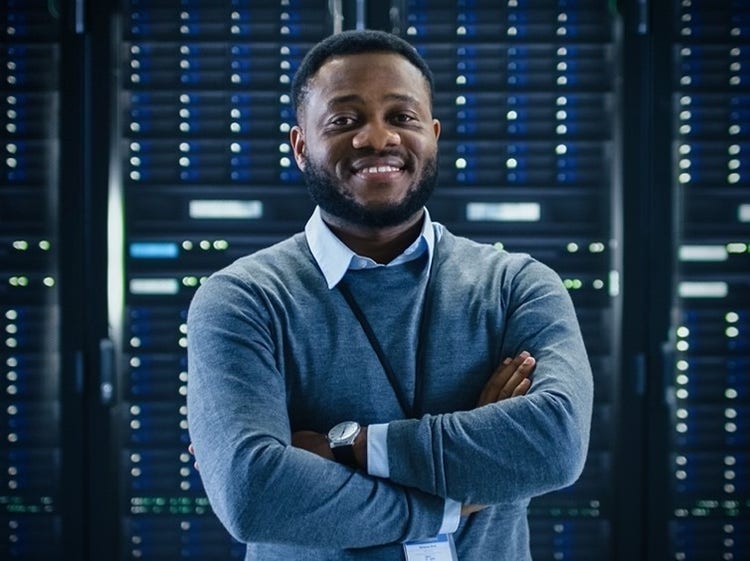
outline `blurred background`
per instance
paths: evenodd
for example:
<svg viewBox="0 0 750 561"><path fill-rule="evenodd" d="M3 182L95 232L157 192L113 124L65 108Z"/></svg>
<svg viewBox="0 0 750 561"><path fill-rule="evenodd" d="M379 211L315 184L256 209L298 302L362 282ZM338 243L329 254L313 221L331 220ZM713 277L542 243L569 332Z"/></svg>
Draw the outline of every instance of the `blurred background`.
<svg viewBox="0 0 750 561"><path fill-rule="evenodd" d="M280 0L0 0L0 560L205 561L243 559L244 547L231 539L213 515L187 451L185 317L190 298L204 277L231 261L301 230L312 208L293 159L287 133L294 122L287 87L306 49L331 32L364 27L388 30L412 41L431 65L436 77L435 115L441 120L440 185L429 207L434 217L458 234L536 256L559 271L575 302L594 369L596 398L591 446L585 471L573 487L533 500L529 511L534 561L734 561L750 559L750 3L743 0Z"/></svg>

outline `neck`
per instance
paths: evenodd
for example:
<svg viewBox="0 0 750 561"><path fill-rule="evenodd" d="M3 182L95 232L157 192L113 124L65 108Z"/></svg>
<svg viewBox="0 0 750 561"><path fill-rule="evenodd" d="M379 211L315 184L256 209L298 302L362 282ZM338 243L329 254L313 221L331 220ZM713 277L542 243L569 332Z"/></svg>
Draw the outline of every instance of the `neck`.
<svg viewBox="0 0 750 561"><path fill-rule="evenodd" d="M424 218L424 211L420 210L404 223L394 226L380 228L361 226L344 221L321 210L321 215L324 221L338 238L355 253L373 259L376 263L387 264L400 254L416 240L421 232Z"/></svg>

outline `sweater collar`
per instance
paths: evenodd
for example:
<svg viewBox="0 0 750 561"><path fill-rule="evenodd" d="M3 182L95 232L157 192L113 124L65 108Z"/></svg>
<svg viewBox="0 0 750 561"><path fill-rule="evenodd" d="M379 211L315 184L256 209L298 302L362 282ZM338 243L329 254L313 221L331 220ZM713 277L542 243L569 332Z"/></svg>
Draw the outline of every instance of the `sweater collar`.
<svg viewBox="0 0 750 561"><path fill-rule="evenodd" d="M321 217L320 208L316 207L305 227L305 236L313 256L325 278L329 289L333 289L350 269L362 269L398 265L420 257L426 251L428 255L428 262L431 262L436 236L437 223L433 223L426 208L424 218L422 230L419 237L401 254L392 261L385 265L377 263L370 258L358 255L349 248L330 230Z"/></svg>

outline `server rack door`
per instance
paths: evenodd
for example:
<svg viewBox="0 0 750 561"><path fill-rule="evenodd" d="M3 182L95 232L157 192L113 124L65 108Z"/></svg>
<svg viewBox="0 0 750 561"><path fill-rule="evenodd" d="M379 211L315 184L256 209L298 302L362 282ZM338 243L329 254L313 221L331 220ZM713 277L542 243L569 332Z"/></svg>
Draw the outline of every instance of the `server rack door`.
<svg viewBox="0 0 750 561"><path fill-rule="evenodd" d="M190 454L185 401L187 377L185 320L188 303L202 278L232 261L302 229L312 207L295 166L287 135L293 122L288 92L291 78L306 49L332 31L327 2L284 1L279 3L178 1L154 3L123 1L120 45L117 142L119 147L112 184L112 212L110 218L124 235L120 249L114 248L110 259L124 264L123 270L115 273L111 282L120 283L124 306L113 314L118 362L118 410L121 549L117 558L162 561L176 559L242 559L245 545L234 542L212 513Z"/></svg>
<svg viewBox="0 0 750 561"><path fill-rule="evenodd" d="M614 493L613 456L615 449L615 384L617 379L618 273L616 262L618 235L612 209L617 206L617 156L616 17L604 2L481 2L407 0L392 2L393 27L416 45L434 71L436 83L435 115L442 121L440 148L440 185L429 206L435 218L457 233L536 256L560 273L574 300L594 370L596 393L591 447L583 475L573 487L532 500L529 511L534 559L613 560Z"/></svg>
<svg viewBox="0 0 750 561"><path fill-rule="evenodd" d="M674 0L663 14L664 29L669 31L669 53L672 72L666 77L671 107L671 158L667 164L671 173L676 227L673 254L676 264L667 365L666 407L668 418L665 452L655 455L655 473L667 472L664 501L667 521L654 534L655 558L691 561L714 559L748 559L750 554L750 493L748 472L750 457L750 392L750 334L747 327L750 316L750 70L750 6L741 1L693 2Z"/></svg>
<svg viewBox="0 0 750 561"><path fill-rule="evenodd" d="M59 132L60 75L58 69L61 53L62 25L58 14L44 2L8 2L0 8L0 218L0 408L0 559L64 559L62 527L63 497L61 482L63 436L61 432L60 292L58 271L59 241L56 216L57 211Z"/></svg>

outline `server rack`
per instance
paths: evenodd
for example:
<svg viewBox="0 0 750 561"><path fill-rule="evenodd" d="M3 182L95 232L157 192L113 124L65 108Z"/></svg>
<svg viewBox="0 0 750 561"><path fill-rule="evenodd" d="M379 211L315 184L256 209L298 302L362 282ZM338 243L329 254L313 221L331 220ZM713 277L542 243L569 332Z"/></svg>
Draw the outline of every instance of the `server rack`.
<svg viewBox="0 0 750 561"><path fill-rule="evenodd" d="M59 64L61 57L61 21L40 2L24 3L11 1L0 16L0 206L0 428L0 558L61 559L64 493L61 478L63 444L61 398L59 246L57 212L60 175L56 165L60 153L58 108L62 97Z"/></svg>
<svg viewBox="0 0 750 561"><path fill-rule="evenodd" d="M750 559L750 520L748 415L750 411L750 350L747 326L750 312L750 219L748 198L750 150L750 5L732 0L710 2L681 0L672 2L660 15L671 71L664 85L671 109L665 129L670 131L670 165L673 200L674 234L672 254L674 273L669 330L664 353L665 372L664 405L667 429L661 454L655 453L655 470L665 482L662 498L664 521L653 545L655 558L680 560Z"/></svg>

